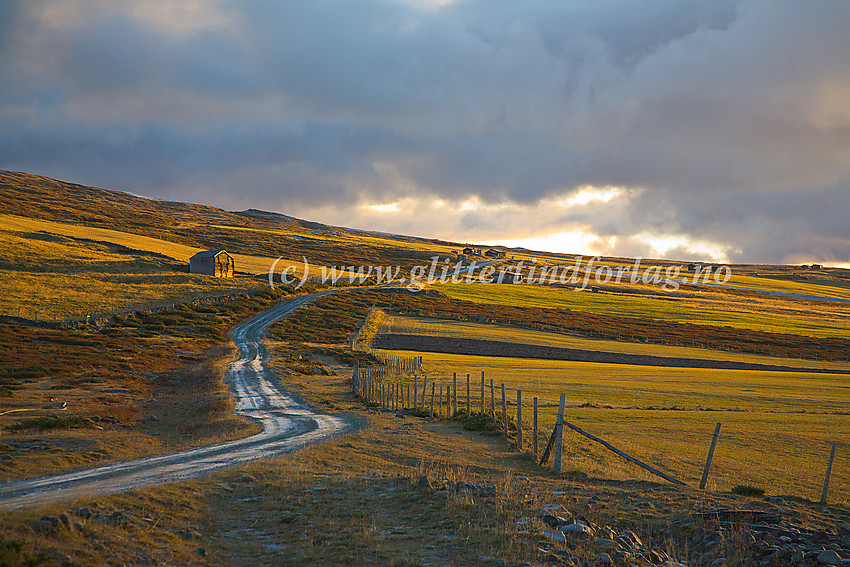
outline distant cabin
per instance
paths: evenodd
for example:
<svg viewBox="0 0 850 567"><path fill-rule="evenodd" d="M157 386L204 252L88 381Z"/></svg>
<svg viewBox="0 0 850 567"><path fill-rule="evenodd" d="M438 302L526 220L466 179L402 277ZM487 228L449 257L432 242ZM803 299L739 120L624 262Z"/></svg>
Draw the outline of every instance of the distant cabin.
<svg viewBox="0 0 850 567"><path fill-rule="evenodd" d="M501 251L496 249L489 249L484 252L485 257L496 258L500 258L504 257L505 253Z"/></svg>
<svg viewBox="0 0 850 567"><path fill-rule="evenodd" d="M233 257L224 250L210 250L200 252L192 256L189 261L190 273L210 275L218 277L233 277L235 265Z"/></svg>

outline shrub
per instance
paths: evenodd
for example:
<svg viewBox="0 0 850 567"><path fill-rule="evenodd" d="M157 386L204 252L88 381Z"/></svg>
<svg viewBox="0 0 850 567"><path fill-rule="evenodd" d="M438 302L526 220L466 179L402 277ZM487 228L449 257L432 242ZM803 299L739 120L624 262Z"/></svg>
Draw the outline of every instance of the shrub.
<svg viewBox="0 0 850 567"><path fill-rule="evenodd" d="M747 485L737 485L731 489L732 493L744 496L756 497L760 497L765 494L765 490L760 488Z"/></svg>
<svg viewBox="0 0 850 567"><path fill-rule="evenodd" d="M11 430L18 431L31 429L40 430L63 429L69 429L82 426L85 422L85 418L78 416L63 417L51 416L49 417L41 417L29 419L23 421L12 425L7 428Z"/></svg>

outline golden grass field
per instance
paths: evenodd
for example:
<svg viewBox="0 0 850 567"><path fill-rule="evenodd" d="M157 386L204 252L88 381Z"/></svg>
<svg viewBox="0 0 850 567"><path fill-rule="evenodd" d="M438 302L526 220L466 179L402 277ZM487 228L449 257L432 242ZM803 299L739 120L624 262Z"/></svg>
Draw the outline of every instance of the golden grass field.
<svg viewBox="0 0 850 567"><path fill-rule="evenodd" d="M847 392L850 385L849 374L820 374L805 372L805 367L817 366L812 362L688 348L594 340L484 324L390 316L384 320L381 332L465 337L636 354L731 360L801 366L801 372L778 372L656 367L395 351L384 353L405 356L421 354L427 380L445 386L452 385L452 373L458 373L459 394L466 396L466 373L471 374L473 409L479 408L481 372L485 377L485 410L490 411L489 380L494 380L497 417L501 415L501 383L506 385L510 416L515 416L515 389L522 389L526 446L531 444L532 397L539 397L539 418L547 435L539 441L544 444L555 420L559 395L566 394L566 420L606 440L630 454L690 484L698 484L715 424L723 424L709 479L709 489L728 490L739 484L758 486L773 494L785 494L818 499L831 443L837 442L839 455L850 454L850 405ZM646 478L643 470L623 463L619 457L573 432L566 433L566 471L572 468L605 478ZM832 502L850 503L850 466L845 457L833 467L830 495ZM823 364L834 370L850 370L850 364ZM411 384L410 375L402 379Z"/></svg>
<svg viewBox="0 0 850 567"><path fill-rule="evenodd" d="M202 249L125 232L0 214L0 293L4 298L0 314L34 319L36 315L43 320L78 318L89 312L112 313L141 308L154 308L256 287L265 280L243 275L232 278L219 278L188 273L188 259ZM237 272L266 275L275 258L233 254ZM288 265L297 269L290 277L300 278L303 271L301 262L282 259L276 265L277 274Z"/></svg>
<svg viewBox="0 0 850 567"><path fill-rule="evenodd" d="M649 296L645 289L643 294L625 289L621 292L592 293L588 291L577 292L570 289L533 285L437 284L433 287L451 298L483 303L531 307L566 309L604 315L618 315L705 325L728 326L759 331L782 332L817 337L850 337L850 303L832 303L828 305L762 295L757 297L737 295L710 290L700 292L684 291L665 293L653 287Z"/></svg>
<svg viewBox="0 0 850 567"><path fill-rule="evenodd" d="M364 426L358 433L290 454L190 480L111 496L89 497L0 515L0 564L89 564L276 565L287 559L305 565L352 564L423 565L449 558L468 564L547 561L540 530L524 531L516 522L555 501L595 522L637 530L660 548L678 545L659 533L701 506L777 507L814 529L834 529L836 521L850 522L850 416L848 363L833 363L583 337L478 323L395 316L374 319L387 332L474 338L614 352L776 364L798 367L798 372L708 370L404 352L391 354L423 356L428 380L446 386L456 372L463 393L468 372L477 396L480 376L508 387L509 416L515 416L515 388L523 390L525 447L519 453L501 436L464 431L459 423L378 411L350 393L352 353L343 344L372 300L365 305L339 303L326 310L308 304L291 317L302 319L268 341L272 365L285 387L321 411L347 413ZM0 327L2 412L21 409L1 416L0 480L34 476L218 442L255 433L258 426L236 417L223 372L236 355L226 338L233 326L292 292L280 289L223 302L189 305L114 319L104 325L70 328L6 319ZM155 307L262 285L276 251L297 250L277 265L300 268L301 254L332 264L399 262L406 267L460 247L437 242L348 231L293 219L269 221L211 208L145 200L63 185L62 215L54 216L56 184L46 185L34 202L28 176L14 175L21 189L3 210L28 214L16 206L29 204L32 218L0 214L0 314L51 317ZM656 287L624 285L596 294L533 286L437 285L443 294L484 304L553 307L591 313L719 325L821 337L847 337L850 307L713 290L661 293ZM567 420L690 484L691 488L672 487L577 434L565 432L565 479L530 462L531 396L540 398L541 450L554 422L558 395L567 394ZM730 285L847 298L850 285L829 272L779 266L736 266ZM200 242L226 243L242 276L226 280L189 274L186 265ZM416 489L418 476L494 484L498 494L490 499ZM723 423L707 491L695 490L716 422ZM40 533L27 524L47 515L72 517L83 527ZM818 498L831 442L838 445L827 507L813 504ZM794 498L765 502L727 492L742 483ZM571 266L570 257L509 251L507 261L537 257ZM478 306L465 304L451 313L476 318ZM575 551L589 562L597 558L594 547ZM608 266L629 265L627 259L601 259ZM748 552L726 544L730 557ZM443 309L448 301L441 296L430 305ZM810 368L829 368L837 373L815 374ZM67 222L97 223L96 229Z"/></svg>
<svg viewBox="0 0 850 567"><path fill-rule="evenodd" d="M581 349L626 354L718 360L808 368L850 370L850 363L790 358L680 346L610 340L489 323L485 324L468 321L445 320L407 315L401 316L383 312L380 316L381 324L376 333L414 334L440 337L471 338L564 348Z"/></svg>

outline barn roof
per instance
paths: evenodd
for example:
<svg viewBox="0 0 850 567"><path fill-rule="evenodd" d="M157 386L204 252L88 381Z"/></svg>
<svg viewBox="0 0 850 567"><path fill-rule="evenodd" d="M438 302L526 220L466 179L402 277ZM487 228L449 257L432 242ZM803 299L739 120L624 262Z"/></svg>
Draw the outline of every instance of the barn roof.
<svg viewBox="0 0 850 567"><path fill-rule="evenodd" d="M222 249L217 250L211 250L203 251L199 252L192 256L192 258L200 258L215 257L222 253L227 254L226 250Z"/></svg>

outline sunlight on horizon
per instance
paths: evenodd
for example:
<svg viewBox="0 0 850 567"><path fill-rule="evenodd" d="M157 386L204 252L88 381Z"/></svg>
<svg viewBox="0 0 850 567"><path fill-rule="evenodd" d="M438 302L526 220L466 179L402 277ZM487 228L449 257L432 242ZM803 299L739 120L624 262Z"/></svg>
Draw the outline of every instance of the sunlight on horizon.
<svg viewBox="0 0 850 567"><path fill-rule="evenodd" d="M568 231L518 239L493 240L493 244L514 248L522 248L533 250L569 254L593 255L600 254L599 249L591 246L596 243L606 242L606 240L596 235L580 231ZM616 237L611 236L607 241L609 246L616 242Z"/></svg>

